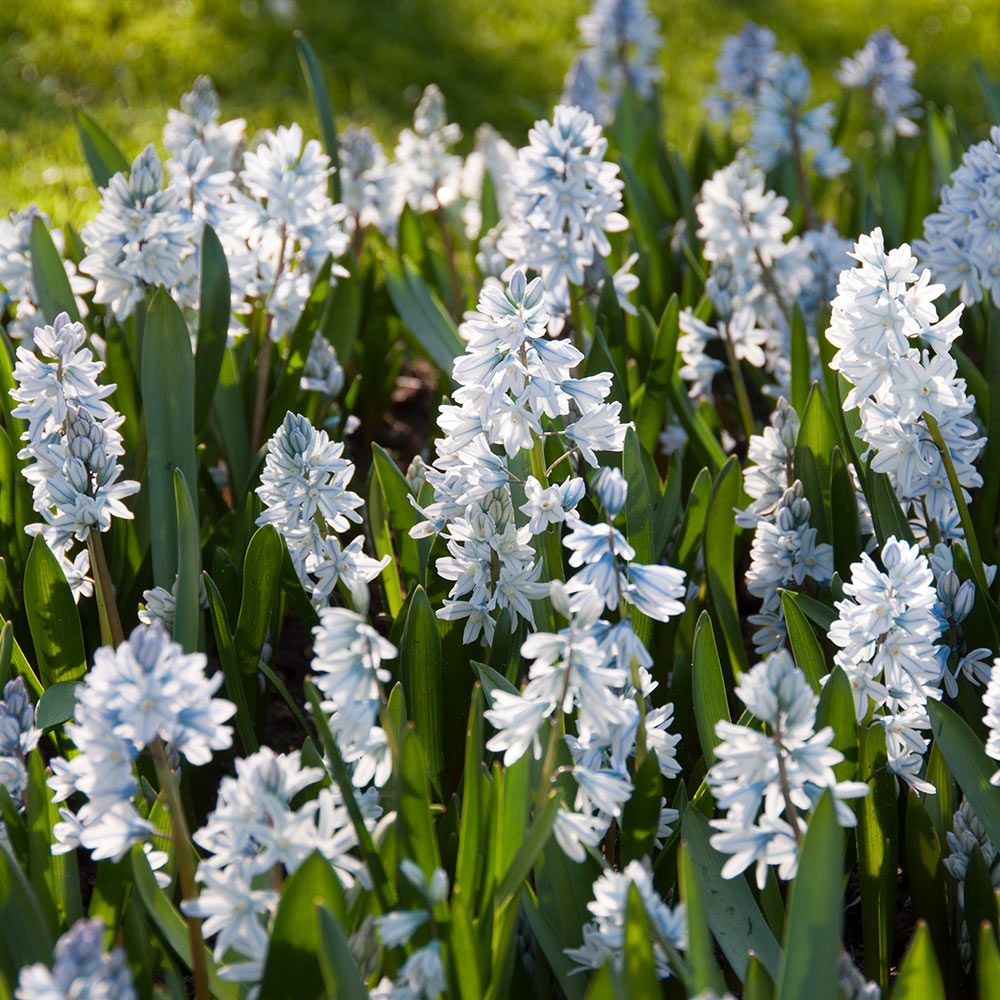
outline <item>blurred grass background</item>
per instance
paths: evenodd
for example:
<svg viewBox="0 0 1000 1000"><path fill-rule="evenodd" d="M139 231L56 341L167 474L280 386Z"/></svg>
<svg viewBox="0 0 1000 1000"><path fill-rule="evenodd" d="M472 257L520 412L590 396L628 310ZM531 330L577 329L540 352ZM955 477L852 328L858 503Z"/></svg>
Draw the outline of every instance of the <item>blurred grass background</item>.
<svg viewBox="0 0 1000 1000"><path fill-rule="evenodd" d="M397 130L408 121L421 88L432 80L443 87L451 115L471 137L477 123L489 121L520 145L528 125L558 98L564 74L577 47L575 19L590 6L587 0L59 0L0 0L0 212L36 203L58 223L86 218L97 203L72 124L72 108L84 107L111 132L131 159L147 141L159 141L166 114L200 72L212 75L221 94L224 117L246 116L252 131L297 119L311 132L316 126L303 87L292 38L295 27L306 32L326 67L340 128L350 121L370 123L391 150ZM662 94L668 133L682 148L691 141L703 116L701 105L723 37L751 18L774 29L782 49L800 51L813 73L818 96L834 94L833 69L874 30L886 24L908 46L917 64L917 90L940 106L952 108L966 137L980 137L989 122L973 67L980 63L993 78L1000 77L1000 4L995 0L765 0L761 2L650 0L664 34Z"/></svg>

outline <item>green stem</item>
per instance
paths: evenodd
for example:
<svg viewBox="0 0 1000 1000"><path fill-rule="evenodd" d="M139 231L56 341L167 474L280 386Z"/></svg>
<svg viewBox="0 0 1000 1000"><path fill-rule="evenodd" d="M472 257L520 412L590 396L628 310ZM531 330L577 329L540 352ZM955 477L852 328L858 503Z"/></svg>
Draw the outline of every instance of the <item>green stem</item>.
<svg viewBox="0 0 1000 1000"><path fill-rule="evenodd" d="M180 885L183 898L194 900L198 895L193 862L193 849L177 781L168 761L162 740L157 737L149 746L159 782L171 819L172 835ZM205 947L201 931L201 921L192 917L186 917L191 958L191 967L195 996L199 1000L210 1000L205 959Z"/></svg>
<svg viewBox="0 0 1000 1000"><path fill-rule="evenodd" d="M741 366L735 352L735 348L731 336L728 320L724 326L724 341L728 364L734 386L740 418L746 441L749 441L755 430L755 426L749 397Z"/></svg>
<svg viewBox="0 0 1000 1000"><path fill-rule="evenodd" d="M95 592L97 597L102 645L116 647L124 641L124 635L116 603L113 586L100 533L92 530L88 533L87 542L92 571L95 581Z"/></svg>

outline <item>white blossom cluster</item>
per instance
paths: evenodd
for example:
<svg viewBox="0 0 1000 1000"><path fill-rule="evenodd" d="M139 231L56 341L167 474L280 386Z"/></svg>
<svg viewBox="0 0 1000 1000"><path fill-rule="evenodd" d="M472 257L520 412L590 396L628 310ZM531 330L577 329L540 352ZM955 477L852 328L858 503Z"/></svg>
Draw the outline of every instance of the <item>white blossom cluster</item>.
<svg viewBox="0 0 1000 1000"><path fill-rule="evenodd" d="M919 95L912 86L915 65L909 57L907 48L886 28L874 32L866 41L865 45L852 56L843 60L836 75L839 82L845 87L867 91L874 106L882 118L881 135L884 142L890 144L895 136L912 137L920 131L913 120L918 114Z"/></svg>
<svg viewBox="0 0 1000 1000"><path fill-rule="evenodd" d="M489 280L481 292L477 312L467 314L462 330L468 349L455 360L453 404L442 405L437 423L445 435L436 441L437 457L425 476L434 490L434 501L421 512L426 519L410 532L417 538L441 532L449 553L436 561L437 572L454 585L438 616L466 622L464 640L469 643L481 637L491 644L497 616L506 608L515 624L519 618L535 625L531 601L547 596L547 583L540 581L541 564L531 543L533 537L564 522L584 494L583 479L570 476L560 483L549 483L543 467L522 482L526 502L516 509L510 484L518 482L510 467L518 454L535 449L537 455L547 437L559 438L568 456L579 455L587 465L597 468L597 451L622 451L626 427L620 420L621 403L605 401L612 387L609 373L579 378L571 375L584 356L571 342L547 338L548 316L542 279L526 280L523 271L516 270L507 289Z"/></svg>
<svg viewBox="0 0 1000 1000"><path fill-rule="evenodd" d="M399 864L399 871L416 891L423 905L419 909L394 910L375 918L376 933L380 942L388 948L397 948L407 946L414 933L432 920L432 910L449 897L449 883L447 872L437 867L428 880L417 863L406 857ZM418 1000L423 997L433 1000L447 990L447 976L439 942L433 940L422 947L412 949L400 968L395 981L385 976L371 992L372 1000Z"/></svg>
<svg viewBox="0 0 1000 1000"><path fill-rule="evenodd" d="M655 889L648 863L636 860L631 862L620 872L608 869L593 883L593 899L587 907L593 919L582 927L583 941L581 947L566 949L566 954L576 965L574 972L598 969L610 961L614 970L623 970L625 955L625 929L628 898L631 887L635 885L647 917L653 928L653 955L658 978L665 979L671 975L669 961L659 940L666 941L677 952L687 951L687 930L685 906L682 902L673 908L669 907Z"/></svg>
<svg viewBox="0 0 1000 1000"><path fill-rule="evenodd" d="M944 285L932 284L929 270L917 271L917 261L906 244L887 253L880 228L867 235L859 238L852 255L861 266L842 271L826 337L838 349L830 364L853 386L843 402L844 410L859 408L861 421L858 437L864 442L874 472L887 474L901 503L914 508L914 516L921 524L936 520L946 541L960 536L955 501L941 454L930 435L924 413L936 419L967 501L970 489L980 486L983 479L974 464L985 442L973 418L974 398L967 395L965 380L958 376L957 363L950 353L950 346L960 334L961 305L940 319L933 302L944 292Z"/></svg>
<svg viewBox="0 0 1000 1000"><path fill-rule="evenodd" d="M853 689L858 723L862 723L873 709L872 723L884 726L889 769L919 791L933 793L935 788L919 775L929 741L921 734L930 728L926 702L942 698L941 682L947 663L948 647L938 643L944 630L931 566L918 547L890 537L880 552L882 571L866 552L851 567L851 580L843 585L844 599L835 603L839 615L828 631L828 638L838 649L834 662L844 670Z"/></svg>
<svg viewBox="0 0 1000 1000"><path fill-rule="evenodd" d="M28 423L18 457L29 463L22 472L32 487L32 504L45 523L26 526L29 533L40 533L61 564L76 599L92 593L89 558L86 548L73 555L69 552L76 542L86 542L91 531L106 532L113 518L131 519L133 515L122 501L139 491L139 483L121 479L120 457L125 454L119 429L124 419L106 401L117 386L96 381L106 366L92 356L84 326L61 312L51 326L35 328L32 347L18 347L11 396L17 404L11 412Z"/></svg>
<svg viewBox="0 0 1000 1000"><path fill-rule="evenodd" d="M963 303L972 304L989 295L994 305L1000 306L1000 126L994 126L988 139L973 145L966 151L958 168L952 173L949 184L942 188L940 208L924 220L924 239L915 241L914 250L950 292L957 290Z"/></svg>
<svg viewBox="0 0 1000 1000"><path fill-rule="evenodd" d="M567 74L562 102L590 112L601 125L610 125L625 92L629 88L643 99L648 99L662 74L657 62L661 40L658 21L650 12L646 0L594 0L591 11L577 19L582 47Z"/></svg>
<svg viewBox="0 0 1000 1000"><path fill-rule="evenodd" d="M988 739L986 745L986 753L991 759L1000 761L1000 667L995 660L983 699L987 712L983 719L984 723L988 730ZM1000 768L991 777L991 784L1000 785Z"/></svg>
<svg viewBox="0 0 1000 1000"><path fill-rule="evenodd" d="M82 1000L89 998L104 1000L134 1000L136 994L124 951L119 946L106 953L103 946L104 926L100 919L79 919L60 937L55 946L54 962L51 968L39 963L24 966L20 969L15 996L17 1000Z"/></svg>
<svg viewBox="0 0 1000 1000"><path fill-rule="evenodd" d="M18 677L7 682L3 689L3 697L0 701L0 783L8 792L15 803L22 802L27 786L26 756L36 748L41 737L41 731L35 726L35 713L22 678Z"/></svg>
<svg viewBox="0 0 1000 1000"><path fill-rule="evenodd" d="M38 217L48 229L50 221L44 213L32 205L20 212L11 212L7 218L0 219L0 285L5 291L0 297L0 306L9 305L12 316L6 327L8 335L30 347L34 328L44 324L38 305L38 295L33 276L31 250L31 234L34 221ZM54 230L50 234L61 259L80 315L87 316L87 306L84 296L94 290L94 284L87 276L80 274L73 260L65 255L65 239L62 231Z"/></svg>
<svg viewBox="0 0 1000 1000"><path fill-rule="evenodd" d="M612 252L608 234L628 229L628 221L621 212L623 183L617 165L604 160L608 142L592 114L575 107L557 105L551 121L538 120L529 132L529 144L519 150L511 176L512 194L510 213L497 239L498 250L517 267L533 271L543 277L548 311L554 317L563 317L570 312L571 286L584 286L586 271ZM621 282L626 275L620 273L614 277L616 290L622 299Z"/></svg>
<svg viewBox="0 0 1000 1000"><path fill-rule="evenodd" d="M338 536L348 530L351 522L362 523L357 511L364 503L348 486L354 474L354 464L343 457L344 444L331 440L325 430L316 430L306 417L289 412L267 445L265 463L257 493L264 505L257 524L273 524L285 540L293 564L304 588L316 605L326 605L340 582L346 587L354 602L367 605L367 586L383 569L389 559L375 560L363 553L364 539L360 534L344 547Z"/></svg>
<svg viewBox="0 0 1000 1000"><path fill-rule="evenodd" d="M208 763L215 752L231 746L232 728L224 723L237 711L231 702L214 696L222 684L222 673L206 676L206 655L199 653L186 654L159 626L138 626L118 648L102 647L96 651L93 664L78 688L73 718L64 729L78 753L70 758L52 758L49 784L58 803L79 795L85 799L75 810L60 807L61 822L54 827L53 853L65 853L83 846L95 860L121 858L133 844L144 842L158 832L152 823L135 807L139 788L134 766L140 754L156 740L164 742L168 751L196 766Z"/></svg>
<svg viewBox="0 0 1000 1000"><path fill-rule="evenodd" d="M221 778L216 804L203 827L194 834L194 841L205 853L195 875L202 888L196 898L182 901L183 913L203 920L202 933L213 940L216 960L227 963L218 970L223 979L252 983L260 981L269 941L268 928L280 895L266 877L293 873L316 850L325 857L346 889L357 881L368 882L361 862L350 852L357 844L356 833L337 787L329 784L315 790L325 777L323 770L303 765L298 751L281 755L266 747L235 763L235 775ZM357 797L366 823L373 827L382 812L373 793Z"/></svg>
<svg viewBox="0 0 1000 1000"><path fill-rule="evenodd" d="M382 686L390 680L390 674L382 665L382 661L396 658L397 650L359 615L344 608L323 608L320 612L320 623L314 629L314 656L312 664L315 685L323 697L321 704L340 752L351 771L353 784L360 789L372 783L377 787L384 786L392 774L392 760L386 732L378 724L380 710L384 703Z"/></svg>
<svg viewBox="0 0 1000 1000"><path fill-rule="evenodd" d="M775 49L776 38L771 30L748 21L739 33L725 38L715 65L717 80L714 90L705 101L705 106L713 120L729 124L735 112L752 110L766 81L778 71L783 55Z"/></svg>
<svg viewBox="0 0 1000 1000"><path fill-rule="evenodd" d="M403 191L399 181L399 168L387 159L382 148L368 128L351 126L338 137L339 174L342 202L347 210L349 228L355 232L369 226L374 227L389 238L394 238L403 201Z"/></svg>
<svg viewBox="0 0 1000 1000"><path fill-rule="evenodd" d="M435 84L426 87L415 111L413 129L404 129L400 134L395 153L403 195L407 204L417 213L434 212L452 203L460 196L462 158L452 151L462 134L458 124L448 122L443 94Z"/></svg>
<svg viewBox="0 0 1000 1000"><path fill-rule="evenodd" d="M786 650L779 650L744 674L736 688L737 696L765 729L719 721L715 731L721 741L706 780L720 809L726 810L726 816L711 820L713 848L730 856L721 872L724 878L732 878L755 864L757 886L763 890L770 865L776 867L779 877L788 881L796 876L800 848L809 813L827 788L832 792L839 825L853 828L857 818L845 800L864 796L869 791L865 782L843 782L836 779L833 769L844 757L831 744L834 734L831 726L815 731L818 699Z"/></svg>

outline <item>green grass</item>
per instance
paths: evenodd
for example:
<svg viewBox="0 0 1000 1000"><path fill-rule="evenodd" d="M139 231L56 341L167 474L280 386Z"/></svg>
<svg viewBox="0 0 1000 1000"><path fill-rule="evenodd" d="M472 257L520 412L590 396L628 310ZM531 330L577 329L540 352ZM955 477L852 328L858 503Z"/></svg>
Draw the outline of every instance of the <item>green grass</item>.
<svg viewBox="0 0 1000 1000"><path fill-rule="evenodd" d="M297 14L276 16L263 0L20 0L0 4L0 212L35 202L59 222L86 218L96 201L72 125L72 108L84 107L110 130L131 157L148 141L158 141L166 113L199 72L214 76L228 116L243 115L256 130L298 118L313 129L291 37L296 26L305 30L325 65L340 122L367 121L390 145L397 129L406 121L422 86L434 80L444 89L452 114L470 136L478 122L489 121L519 142L531 121L559 96L562 78L575 50L575 19L590 3L581 0L299 0ZM874 29L886 23L909 46L918 66L917 88L936 104L953 107L965 134L981 135L988 119L973 68L978 61L997 77L1000 45L1000 5L993 0L885 0L874 15L869 0L781 0L748 3L651 0L665 33L663 99L668 133L684 147L702 118L701 104L722 38L749 17L774 28L784 49L800 51L813 71L820 95L834 93L833 69Z"/></svg>

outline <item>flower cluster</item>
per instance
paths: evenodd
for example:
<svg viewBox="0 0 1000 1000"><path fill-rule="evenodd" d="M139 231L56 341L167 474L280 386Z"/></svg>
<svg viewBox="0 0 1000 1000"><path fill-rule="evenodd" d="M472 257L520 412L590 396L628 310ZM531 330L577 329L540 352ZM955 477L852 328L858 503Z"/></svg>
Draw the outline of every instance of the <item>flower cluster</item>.
<svg viewBox="0 0 1000 1000"><path fill-rule="evenodd" d="M413 128L403 130L400 134L395 154L398 165L400 183L406 203L417 213L434 212L450 204L457 199L460 193L462 158L451 151L461 137L461 129L457 124L448 123L443 95L436 85L431 84L425 90L415 111Z"/></svg>
<svg viewBox="0 0 1000 1000"><path fill-rule="evenodd" d="M197 897L181 903L184 914L204 920L203 933L214 941L216 959L230 962L219 970L223 978L250 983L260 981L268 945L268 924L278 904L279 892L262 886L260 877L273 873L292 873L315 851L321 852L346 888L367 879L360 861L349 852L356 844L356 833L337 787L329 785L314 790L326 776L321 769L302 765L299 752L278 755L265 746L251 756L236 761L235 774L221 779L216 805L193 840L207 854L199 864L196 877L202 888ZM367 823L373 827L381 812L373 795L362 795L357 800Z"/></svg>
<svg viewBox="0 0 1000 1000"><path fill-rule="evenodd" d="M627 229L629 221L621 214L623 182L617 165L604 160L608 142L591 114L576 107L557 105L552 121L538 120L529 132L529 144L518 152L511 179L513 191L510 212L496 246L515 266L537 272L544 280L547 308L553 316L564 316L570 312L570 286L584 286L586 270L612 251L607 234Z"/></svg>
<svg viewBox="0 0 1000 1000"><path fill-rule="evenodd" d="M566 77L563 104L576 106L591 113L599 123L606 125L611 123L625 91L630 89L643 99L648 98L662 73L656 62L661 42L657 20L649 12L646 0L594 0L591 11L577 19L582 47Z"/></svg>
<svg viewBox="0 0 1000 1000"><path fill-rule="evenodd" d="M846 598L836 603L838 617L827 632L830 640L838 649L834 662L844 670L852 686L859 724L874 709L873 723L884 727L889 768L919 791L934 792L933 786L919 776L928 742L920 733L931 727L926 708L928 699L941 699L941 681L948 653L947 646L937 644L943 629L931 567L917 546L890 538L881 550L882 571L866 553L851 568L851 580L842 587Z"/></svg>
<svg viewBox="0 0 1000 1000"><path fill-rule="evenodd" d="M720 852L731 855L722 870L723 877L732 878L755 864L757 886L763 890L769 866L775 866L782 880L795 878L806 815L828 788L833 794L839 825L853 828L857 819L845 800L866 795L869 787L861 782L838 782L833 770L844 756L830 745L834 735L831 727L815 730L818 699L786 650L780 650L742 676L735 693L766 730L719 721L715 728L721 744L715 749L716 760L706 778L719 808L727 810L725 817L712 820L712 845Z"/></svg>
<svg viewBox="0 0 1000 1000"><path fill-rule="evenodd" d="M42 964L27 965L21 968L15 995L18 1000L74 1000L78 998L100 998L104 1000L134 1000L136 994L124 951L119 946L108 952L103 951L104 924L98 919L80 919L60 937L55 947L54 962L51 969Z"/></svg>
<svg viewBox="0 0 1000 1000"><path fill-rule="evenodd" d="M265 507L258 519L258 524L273 524L285 540L294 566L305 589L317 605L327 604L339 582L346 587L355 603L367 604L367 586L383 569L388 559L375 560L363 553L364 537L359 535L344 547L338 536L348 530L351 522L361 523L358 511L364 501L347 487L354 475L354 464L343 457L343 444L330 439L325 431L314 428L307 418L289 412L267 445L265 465L257 492Z"/></svg>
<svg viewBox="0 0 1000 1000"><path fill-rule="evenodd" d="M32 270L31 237L36 218L48 228L50 219L32 204L22 212L13 212L6 218L0 219L0 285L5 291L5 295L0 295L0 305L9 306L13 315L5 327L9 336L30 346L34 329L43 324L38 305L38 295ZM87 276L80 274L74 261L65 255L65 240L61 231L51 231L53 242L59 254L74 297L78 313L84 317L87 313L87 305L83 296L93 291L95 285Z"/></svg>
<svg viewBox="0 0 1000 1000"><path fill-rule="evenodd" d="M949 347L960 334L961 305L940 319L934 301L944 292L944 285L932 284L929 270L917 271L917 261L906 244L887 253L880 228L868 235L859 237L852 255L861 265L842 272L826 337L838 349L830 364L853 386L843 402L845 411L858 407L862 424L857 434L866 446L873 471L887 474L901 503L914 506L914 517L922 523L934 519L947 539L959 537L955 501L942 456L931 435L925 415L932 417L950 454L966 501L969 489L982 485L982 479L974 464L985 442L972 418L974 406Z"/></svg>
<svg viewBox="0 0 1000 1000"><path fill-rule="evenodd" d="M86 542L92 531L105 532L110 528L112 518L132 519L132 514L122 501L140 490L139 482L120 479L122 469L119 459L125 453L119 428L124 420L106 401L117 386L97 383L104 366L89 350L85 328L62 312L52 325L35 329L32 348L18 347L11 396L17 404L11 412L28 423L21 439L26 443L17 456L29 462L22 472L32 487L32 504L45 523L29 525L27 531L41 534L61 564L76 598L92 593L92 585L87 576L90 566L86 548L71 557L74 542Z"/></svg>
<svg viewBox="0 0 1000 1000"><path fill-rule="evenodd" d="M558 484L548 483L543 459L523 484L526 502L519 508L528 521L519 527L512 489L511 459L532 448L539 457L545 436L562 437L568 457L578 453L587 464L597 468L597 451L621 451L626 429L619 419L621 403L605 401L611 389L611 376L605 373L576 379L571 373L584 357L569 341L548 339L545 287L539 277L528 283L522 271L516 270L506 291L496 282L487 282L481 293L478 312L468 314L462 329L468 350L455 360L453 379L459 387L453 394L454 404L442 406L437 423L446 436L436 442L438 455L426 476L434 491L434 501L421 512L427 520L413 528L414 538L442 532L449 554L437 560L437 573L454 584L438 616L467 621L464 641L492 640L497 615L507 608L515 624L519 617L534 625L531 601L547 595L547 585L539 580L541 565L531 544L532 537L565 520L584 494L583 480L572 476ZM544 430L549 421L559 429Z"/></svg>
<svg viewBox="0 0 1000 1000"><path fill-rule="evenodd" d="M753 109L757 102L761 89L779 68L783 56L775 48L776 37L771 30L748 21L737 35L726 36L715 65L717 80L715 88L705 102L709 114L716 121L728 123L736 111Z"/></svg>
<svg viewBox="0 0 1000 1000"><path fill-rule="evenodd" d="M982 698L988 711L982 720L990 733L986 746L986 753L991 759L1000 761L1000 667L994 662L989 682ZM991 777L991 784L1000 785L1000 768Z"/></svg>
<svg viewBox="0 0 1000 1000"><path fill-rule="evenodd" d="M870 36L863 47L851 57L843 59L836 78L844 87L867 90L875 107L882 118L881 135L885 143L891 143L894 136L911 137L917 134L918 128L913 119L918 113L919 95L912 86L915 65L908 55L908 49L887 29L883 28Z"/></svg>
<svg viewBox="0 0 1000 1000"><path fill-rule="evenodd" d="M390 238L394 236L402 206L402 190L399 183L398 168L388 161L382 148L369 129L352 126L338 137L339 174L342 201L348 213L348 225L355 231L372 226Z"/></svg>
<svg viewBox="0 0 1000 1000"><path fill-rule="evenodd" d="M323 697L321 704L341 754L352 771L352 782L360 788L372 783L377 787L385 785L391 775L392 761L386 732L376 724L383 704L382 685L389 681L391 675L381 666L382 661L396 657L397 649L373 629L361 616L343 608L323 608L320 613L320 623L314 628L314 683Z"/></svg>
<svg viewBox="0 0 1000 1000"><path fill-rule="evenodd" d="M49 784L58 803L80 794L86 801L74 812L65 807L60 809L61 822L56 825L54 852L64 853L82 846L96 859L120 859L133 844L147 840L157 829L135 806L139 788L134 766L142 750L161 740L169 752L197 766L210 762L213 753L231 746L232 728L224 724L237 710L231 702L214 696L222 684L222 675L205 676L206 658L202 653L185 654L159 626L139 626L122 645L97 649L93 665L78 688L73 720L64 727L78 753L67 760L61 757L52 759Z"/></svg>
<svg viewBox="0 0 1000 1000"><path fill-rule="evenodd" d="M7 682L3 689L3 698L0 702L0 783L17 803L22 799L27 785L26 756L37 747L41 734L35 725L35 712L29 699L24 681L19 677Z"/></svg>
<svg viewBox="0 0 1000 1000"><path fill-rule="evenodd" d="M966 151L958 168L952 173L949 184L942 188L940 208L924 220L924 239L914 242L914 250L950 292L957 290L963 303L978 303L985 295L991 297L994 305L1000 306L1000 125L991 130L989 138L972 146Z"/></svg>
<svg viewBox="0 0 1000 1000"><path fill-rule="evenodd" d="M607 870L593 884L593 899L587 907L593 918L583 929L582 947L566 949L566 955L578 966L574 971L598 969L608 962L619 972L623 969L625 954L625 929L628 898L632 886L637 890L647 917L653 928L653 953L657 975L662 980L671 975L668 957L660 941L666 941L675 951L682 952L687 949L686 911L683 902L671 909L656 891L649 866L641 861L631 861L622 872Z"/></svg>

